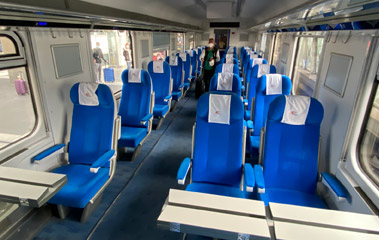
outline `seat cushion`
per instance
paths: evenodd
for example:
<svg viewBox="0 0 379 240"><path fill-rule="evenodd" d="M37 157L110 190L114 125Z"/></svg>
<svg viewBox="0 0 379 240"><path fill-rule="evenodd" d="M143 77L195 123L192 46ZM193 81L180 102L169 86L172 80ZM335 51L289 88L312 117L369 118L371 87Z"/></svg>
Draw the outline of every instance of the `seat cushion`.
<svg viewBox="0 0 379 240"><path fill-rule="evenodd" d="M198 192L212 194L224 196L234 197L241 198L245 198L245 195L243 191L240 191L240 189L236 187L227 186L214 184L203 183L199 183L193 182L194 183L188 185L185 191Z"/></svg>
<svg viewBox="0 0 379 240"><path fill-rule="evenodd" d="M118 143L120 147L129 147L134 148L138 146L139 144L145 137L147 135L148 129L146 128L140 127L142 128L128 127L121 127L121 136Z"/></svg>
<svg viewBox="0 0 379 240"><path fill-rule="evenodd" d="M180 91L175 92L177 91L173 91L172 94L172 100L176 100L177 101L181 98L182 94L182 92Z"/></svg>
<svg viewBox="0 0 379 240"><path fill-rule="evenodd" d="M245 120L251 120L251 111L249 110L245 110Z"/></svg>
<svg viewBox="0 0 379 240"><path fill-rule="evenodd" d="M90 172L90 166L88 165L70 164L65 166L57 168L52 172L62 174L66 174L68 181L66 185L52 198L49 201L49 203L57 204L61 204L66 206L78 208L84 208L87 204L94 196L98 191L105 183L109 178L109 168L100 168L97 173Z"/></svg>
<svg viewBox="0 0 379 240"><path fill-rule="evenodd" d="M260 136L250 136L250 144L251 148L259 149L260 143Z"/></svg>
<svg viewBox="0 0 379 240"><path fill-rule="evenodd" d="M169 107L168 105L164 105L156 104L154 107L153 111L153 115L156 117L162 117L169 111Z"/></svg>
<svg viewBox="0 0 379 240"><path fill-rule="evenodd" d="M311 194L298 191L283 189L270 188L266 188L264 194L260 194L260 199L264 201L266 206L270 202L295 205L309 207L320 208L327 209L327 207L321 198L315 194Z"/></svg>

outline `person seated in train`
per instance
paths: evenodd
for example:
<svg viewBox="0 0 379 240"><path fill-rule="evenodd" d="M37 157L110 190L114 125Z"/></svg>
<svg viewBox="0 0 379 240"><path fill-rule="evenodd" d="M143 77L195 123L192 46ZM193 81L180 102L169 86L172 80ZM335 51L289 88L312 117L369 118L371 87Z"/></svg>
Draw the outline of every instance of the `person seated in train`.
<svg viewBox="0 0 379 240"><path fill-rule="evenodd" d="M220 61L220 57L218 49L215 45L214 40L213 38L210 38L208 44L202 52L200 56L200 58L202 62L204 71L203 74L203 78L205 85L205 91L208 92L209 90L210 81L215 72L216 65L217 64L215 63Z"/></svg>

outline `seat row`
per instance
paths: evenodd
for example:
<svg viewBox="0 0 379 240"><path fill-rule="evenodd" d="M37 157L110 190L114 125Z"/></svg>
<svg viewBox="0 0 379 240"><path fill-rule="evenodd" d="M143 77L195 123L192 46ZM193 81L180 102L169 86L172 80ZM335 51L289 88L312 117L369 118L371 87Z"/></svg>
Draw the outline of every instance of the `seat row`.
<svg viewBox="0 0 379 240"><path fill-rule="evenodd" d="M178 172L177 179L179 184L184 184L187 175L191 168L191 177L190 184L186 186L187 191L199 192L234 197L258 199L264 201L266 205L270 202L281 203L320 208L328 208L321 197L317 195L316 188L317 182L321 181L341 199L345 199L349 196L342 184L332 175L327 173L318 174L318 162L320 127L323 117L323 107L319 101L311 97L290 95L291 87L291 82L289 78L282 75L269 73L276 70L272 66L265 64L256 64L250 70L255 67L256 74L250 73L254 78L250 77L250 81L257 81L255 92L251 92L253 105L252 116L248 119L241 95L235 85L242 84L237 74L226 72L216 73L210 92L202 95L198 101L196 121L194 128L192 158L186 158L182 163ZM245 163L245 146L247 142L259 154L260 160L254 167L249 163ZM242 55L252 66L254 60ZM247 64L242 71L251 67ZM250 75L247 69L245 76ZM249 138L247 132L249 128Z"/></svg>

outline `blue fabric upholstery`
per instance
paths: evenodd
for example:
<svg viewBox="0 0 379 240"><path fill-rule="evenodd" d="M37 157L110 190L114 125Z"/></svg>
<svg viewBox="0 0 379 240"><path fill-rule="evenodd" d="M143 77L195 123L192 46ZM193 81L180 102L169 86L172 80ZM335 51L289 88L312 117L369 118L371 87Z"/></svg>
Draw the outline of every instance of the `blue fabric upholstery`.
<svg viewBox="0 0 379 240"><path fill-rule="evenodd" d="M181 164L177 174L177 180L184 180L184 179L186 176L190 167L191 163L191 159L189 158L185 158Z"/></svg>
<svg viewBox="0 0 379 240"><path fill-rule="evenodd" d="M143 127L139 128L133 127L126 127L122 126L121 129L121 135L120 139L118 143L121 146L125 146L134 148L139 145L139 144L144 138L147 134L148 132L148 128Z"/></svg>
<svg viewBox="0 0 379 240"><path fill-rule="evenodd" d="M224 91L222 92L227 92L234 93L238 96L241 96L241 81L238 75L237 74L233 74L234 76L233 75L232 91ZM219 73L215 73L211 79L209 88L211 92L212 91L218 91L217 88L218 79Z"/></svg>
<svg viewBox="0 0 379 240"><path fill-rule="evenodd" d="M201 96L198 102L197 109L196 127L195 134L195 143L193 165L192 178L193 182L204 182L239 187L241 179L242 169L242 146L243 124L243 105L241 99L236 95L231 95L230 118L230 125L224 124L208 123L209 98L210 94L207 93Z"/></svg>
<svg viewBox="0 0 379 240"><path fill-rule="evenodd" d="M184 79L183 83L185 84L185 90L189 88L189 83L190 83L189 79L191 75L190 71L191 69L191 59L189 54L187 52L186 55L186 62L185 60L184 62L182 58L184 74ZM178 58L180 58L179 53L177 54Z"/></svg>
<svg viewBox="0 0 379 240"><path fill-rule="evenodd" d="M163 117L165 113L167 113L169 109L169 101L165 100L167 96L171 95L170 91L171 71L170 66L167 62L163 62L163 73L154 73L153 68L153 61L151 61L148 65L148 71L152 80L153 88L153 89L155 93L155 104L154 108L153 113L155 117ZM164 106L168 106L167 107L167 111L162 111L162 108L166 109Z"/></svg>
<svg viewBox="0 0 379 240"><path fill-rule="evenodd" d="M294 125L282 123L282 119L286 102L285 96L278 96L271 104L269 109L267 118L263 160L263 171L265 186L265 195L260 198L267 201L293 204L314 207L325 207L316 194L318 154L320 131L320 126L324 112L321 103L315 99L311 98L308 114L304 125Z"/></svg>
<svg viewBox="0 0 379 240"><path fill-rule="evenodd" d="M158 116L161 117L165 116L165 114L169 111L169 107L170 106L166 105L155 104L153 111L154 116Z"/></svg>
<svg viewBox="0 0 379 240"><path fill-rule="evenodd" d="M190 77L194 78L196 77L196 73L197 59L197 52L194 50L188 50L193 52L193 56L191 57L190 58L191 70Z"/></svg>
<svg viewBox="0 0 379 240"><path fill-rule="evenodd" d="M97 173L90 172L90 166L86 165L74 164L70 164L65 166L58 168L53 171L55 173L62 174L66 174L68 181L66 185L52 198L49 201L49 203L58 204L62 204L66 206L80 208L84 208L87 204L109 178L109 168L100 168Z"/></svg>
<svg viewBox="0 0 379 240"><path fill-rule="evenodd" d="M222 185L218 185L206 183L202 183L192 182L194 183L190 184L186 187L186 191L197 192L212 194L224 196L241 198L245 198L245 192L241 191L240 190L239 188L228 186Z"/></svg>
<svg viewBox="0 0 379 240"><path fill-rule="evenodd" d="M115 152L111 149L112 146L115 111L114 100L112 93L108 86L100 84L95 92L98 96L99 106L88 106L79 104L79 99L78 92L79 82L71 88L70 96L74 106L73 111L69 150L68 155L70 164L56 169L53 172L67 175L68 183L48 202L56 204L60 204L71 207L84 208L109 178L109 161ZM97 174L90 171L91 165L98 169Z"/></svg>
<svg viewBox="0 0 379 240"><path fill-rule="evenodd" d="M118 144L121 147L129 147L133 148L137 147L140 142L140 134L143 132L146 136L148 132L147 130L149 127L148 123L144 125L141 122L144 117L150 114L152 85L151 79L149 74L146 70L141 70L141 83L128 83L128 70L124 70L121 76L123 83L121 98L119 109L119 114L121 117L121 136ZM132 128L136 128L135 130L131 130Z"/></svg>
<svg viewBox="0 0 379 240"><path fill-rule="evenodd" d="M171 65L170 64L171 72L171 76L173 80L172 97L173 100L177 101L181 98L182 94L182 91L180 87L182 83L182 79L183 63L180 57L178 57L177 60L177 66ZM168 63L170 63L170 58L168 55L165 60Z"/></svg>

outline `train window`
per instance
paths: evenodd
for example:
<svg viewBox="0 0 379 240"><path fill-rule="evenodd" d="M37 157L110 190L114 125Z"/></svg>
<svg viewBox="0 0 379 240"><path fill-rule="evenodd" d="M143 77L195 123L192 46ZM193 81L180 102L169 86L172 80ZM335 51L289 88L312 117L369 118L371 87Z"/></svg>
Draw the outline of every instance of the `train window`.
<svg viewBox="0 0 379 240"><path fill-rule="evenodd" d="M279 60L280 54L282 50L282 36L284 35L280 34L277 34L276 37L275 45L274 49L273 56L272 64L276 66L277 68L279 65Z"/></svg>
<svg viewBox="0 0 379 240"><path fill-rule="evenodd" d="M28 82L26 71L24 67L19 67L17 68L6 69L0 71L0 111L2 115L0 123L0 149L1 149L14 142L24 137L33 131L36 123L36 116L33 105Z"/></svg>
<svg viewBox="0 0 379 240"><path fill-rule="evenodd" d="M91 32L92 57L94 66L95 77L97 82L114 85L115 91L121 90L122 85L121 74L123 70L133 67L133 57L131 37L130 31L116 30L103 30L101 31L97 31Z"/></svg>
<svg viewBox="0 0 379 240"><path fill-rule="evenodd" d="M295 94L299 95L303 95L312 96L316 85L318 69L319 69L320 60L324 39L320 37L300 37L299 42L297 55L295 63L295 66L293 78L293 90Z"/></svg>
<svg viewBox="0 0 379 240"><path fill-rule="evenodd" d="M194 49L195 45L194 36L192 33L189 38L189 49Z"/></svg>
<svg viewBox="0 0 379 240"><path fill-rule="evenodd" d="M167 55L166 53L169 49L170 47L170 33L160 32L154 32L153 35L153 59L154 61L159 60L164 60Z"/></svg>
<svg viewBox="0 0 379 240"><path fill-rule="evenodd" d="M361 142L359 148L359 161L362 168L367 175L379 186L379 92L378 83L376 83L376 91L373 100L371 108L367 108L370 112L365 126L362 135Z"/></svg>
<svg viewBox="0 0 379 240"><path fill-rule="evenodd" d="M158 51L154 51L153 54L153 61L161 60L165 60L165 59L167 55L167 50L156 50Z"/></svg>
<svg viewBox="0 0 379 240"><path fill-rule="evenodd" d="M17 54L17 49L14 43L9 37L5 36L0 36L0 57L4 57L5 56Z"/></svg>
<svg viewBox="0 0 379 240"><path fill-rule="evenodd" d="M184 50L184 34L182 33L178 33L177 36L177 49L179 52L183 52Z"/></svg>

